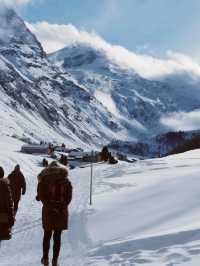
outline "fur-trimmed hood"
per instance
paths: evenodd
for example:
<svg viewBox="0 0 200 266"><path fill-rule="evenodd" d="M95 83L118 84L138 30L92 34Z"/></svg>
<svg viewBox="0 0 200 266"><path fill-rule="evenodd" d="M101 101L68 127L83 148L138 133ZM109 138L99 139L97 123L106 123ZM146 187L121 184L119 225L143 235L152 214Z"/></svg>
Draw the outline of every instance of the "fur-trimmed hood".
<svg viewBox="0 0 200 266"><path fill-rule="evenodd" d="M62 165L58 162L56 161L52 161L47 168L43 169L41 173L38 176L38 182L44 181L45 183L45 180L50 178L55 180L60 179L68 179L68 172L67 168Z"/></svg>

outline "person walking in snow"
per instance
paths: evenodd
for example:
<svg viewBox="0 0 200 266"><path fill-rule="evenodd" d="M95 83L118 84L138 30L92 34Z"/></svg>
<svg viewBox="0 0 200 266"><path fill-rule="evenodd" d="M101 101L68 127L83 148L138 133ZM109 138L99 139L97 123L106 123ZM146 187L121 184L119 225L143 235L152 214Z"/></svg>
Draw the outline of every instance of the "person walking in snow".
<svg viewBox="0 0 200 266"><path fill-rule="evenodd" d="M62 154L59 160L59 161L62 165L67 166L68 162L68 160L67 156Z"/></svg>
<svg viewBox="0 0 200 266"><path fill-rule="evenodd" d="M13 171L9 174L8 179L10 182L10 183L12 194L13 199L14 203L14 211L16 216L17 210L18 212L18 207L20 199L21 199L21 195L24 195L26 192L26 182L24 176L21 171L19 165L16 165Z"/></svg>
<svg viewBox="0 0 200 266"><path fill-rule="evenodd" d="M43 167L47 167L48 165L48 160L45 159L45 157L42 161L42 165Z"/></svg>
<svg viewBox="0 0 200 266"><path fill-rule="evenodd" d="M0 203L0 241L3 240L9 240L11 237L11 229L14 224L15 220L13 204L12 196L10 187L8 179L3 178L4 176L4 171L2 167L0 167L0 196L1 194Z"/></svg>
<svg viewBox="0 0 200 266"><path fill-rule="evenodd" d="M67 168L63 166L57 161L53 161L48 167L42 170L38 177L38 184L36 200L41 201L43 205L42 214L42 222L44 231L43 244L43 255L41 261L42 264L46 266L49 265L49 256L50 242L53 234L54 245L53 243L53 253L52 266L59 266L58 261L60 251L61 243L61 237L62 231L68 229L68 205L70 204L72 197L72 187L71 183L68 178L68 172Z"/></svg>

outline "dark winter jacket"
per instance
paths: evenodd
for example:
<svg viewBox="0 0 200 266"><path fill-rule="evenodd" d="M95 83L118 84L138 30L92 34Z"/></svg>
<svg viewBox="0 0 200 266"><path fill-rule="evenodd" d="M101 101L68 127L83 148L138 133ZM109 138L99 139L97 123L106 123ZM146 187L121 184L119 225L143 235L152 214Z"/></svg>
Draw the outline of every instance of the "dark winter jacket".
<svg viewBox="0 0 200 266"><path fill-rule="evenodd" d="M14 202L18 202L21 198L21 194L23 194L23 196L26 192L26 182L24 176L21 171L17 170L15 170L8 176L8 180L9 178L12 194L12 195Z"/></svg>
<svg viewBox="0 0 200 266"><path fill-rule="evenodd" d="M13 226L14 224L15 217L14 216L14 212L12 196L10 187L9 182L7 179L0 179L0 225L5 224L3 225Z"/></svg>
<svg viewBox="0 0 200 266"><path fill-rule="evenodd" d="M42 201L43 205L42 216L43 228L48 231L54 230L57 231L64 230L68 229L68 206L71 201L72 197L72 187L71 182L67 179L68 173L66 168L62 166L58 163L53 162L39 174L38 179L39 183L38 184L38 192L37 199ZM51 199L50 194L48 189L50 185L55 183L60 185L58 186L62 188L63 198L62 202L60 201L56 201Z"/></svg>

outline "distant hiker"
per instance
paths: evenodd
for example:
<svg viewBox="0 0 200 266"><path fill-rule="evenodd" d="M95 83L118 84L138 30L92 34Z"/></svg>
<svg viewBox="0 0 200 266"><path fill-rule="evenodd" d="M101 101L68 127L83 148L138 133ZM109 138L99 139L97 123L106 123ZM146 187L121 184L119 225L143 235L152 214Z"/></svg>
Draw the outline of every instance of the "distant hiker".
<svg viewBox="0 0 200 266"><path fill-rule="evenodd" d="M48 155L52 156L54 153L55 149L53 144L51 143L49 143L48 148Z"/></svg>
<svg viewBox="0 0 200 266"><path fill-rule="evenodd" d="M59 160L60 163L63 164L64 158L63 160L64 155L62 153L61 156Z"/></svg>
<svg viewBox="0 0 200 266"><path fill-rule="evenodd" d="M48 165L48 160L47 160L44 158L42 162L42 166L45 167L49 166Z"/></svg>
<svg viewBox="0 0 200 266"><path fill-rule="evenodd" d="M12 193L12 195L14 203L14 210L15 214L17 213L18 209L19 202L21 198L21 195L24 195L26 192L26 182L24 176L21 171L19 165L16 165L13 171L9 174L8 179L9 179Z"/></svg>
<svg viewBox="0 0 200 266"><path fill-rule="evenodd" d="M59 160L60 163L66 166L67 166L68 162L67 156L62 154Z"/></svg>
<svg viewBox="0 0 200 266"><path fill-rule="evenodd" d="M58 266L58 259L60 251L61 243L61 235L62 231L68 229L68 206L71 201L72 197L72 187L71 183L68 178L68 173L67 168L63 166L56 161L54 161L38 175L38 186L36 199L39 201L41 200L43 204L42 215L42 220L44 232L43 245L43 256L40 262L44 265L49 265L49 257L50 241L53 233L54 246L53 244L53 253L52 266Z"/></svg>
<svg viewBox="0 0 200 266"><path fill-rule="evenodd" d="M14 224L15 219L14 214L13 203L11 191L8 179L4 179L4 171L2 167L0 167L0 241L3 240L7 240L11 239L11 229Z"/></svg>
<svg viewBox="0 0 200 266"><path fill-rule="evenodd" d="M63 143L61 147L62 148L62 152L65 152L66 150L66 145Z"/></svg>
<svg viewBox="0 0 200 266"><path fill-rule="evenodd" d="M66 167L68 164L68 159L66 155L64 155L63 165L64 164Z"/></svg>

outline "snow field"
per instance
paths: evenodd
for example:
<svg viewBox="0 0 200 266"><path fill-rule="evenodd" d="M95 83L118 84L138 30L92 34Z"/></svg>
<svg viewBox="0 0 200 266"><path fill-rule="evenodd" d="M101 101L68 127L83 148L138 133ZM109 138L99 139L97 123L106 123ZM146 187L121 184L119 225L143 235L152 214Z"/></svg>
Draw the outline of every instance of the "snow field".
<svg viewBox="0 0 200 266"><path fill-rule="evenodd" d="M88 226L91 238L96 247L90 251L90 265L113 265L120 266L137 265L160 266L185 265L189 262L196 266L195 260L200 261L200 231L199 227L200 215L199 197L200 183L199 173L200 161L200 151L196 150L179 155L171 156L165 158L141 161L134 164L121 163L114 166L108 166L102 169L102 174L96 191L94 207L89 218Z"/></svg>
<svg viewBox="0 0 200 266"><path fill-rule="evenodd" d="M199 176L200 156L200 151L196 150L179 155L171 156L164 158L140 161L130 164L121 162L116 165L109 165L102 163L94 165L93 207L88 207L89 197L90 167L78 168L70 172L70 179L73 184L73 200L70 206L70 226L68 231L63 233L63 242L60 260L62 266L114 266L136 266L140 265L149 266L172 266L176 265L191 266L199 266L200 256L200 220L199 201L200 180ZM20 164L27 180L27 194L22 198L15 226L13 230L13 239L2 243L0 250L0 266L34 266L39 265L42 252L41 204L35 201L37 181L37 175L41 170L40 164L42 157L22 154L17 152L23 143L7 137L2 137L0 143L0 164L6 169L6 175L12 170L16 163Z"/></svg>

